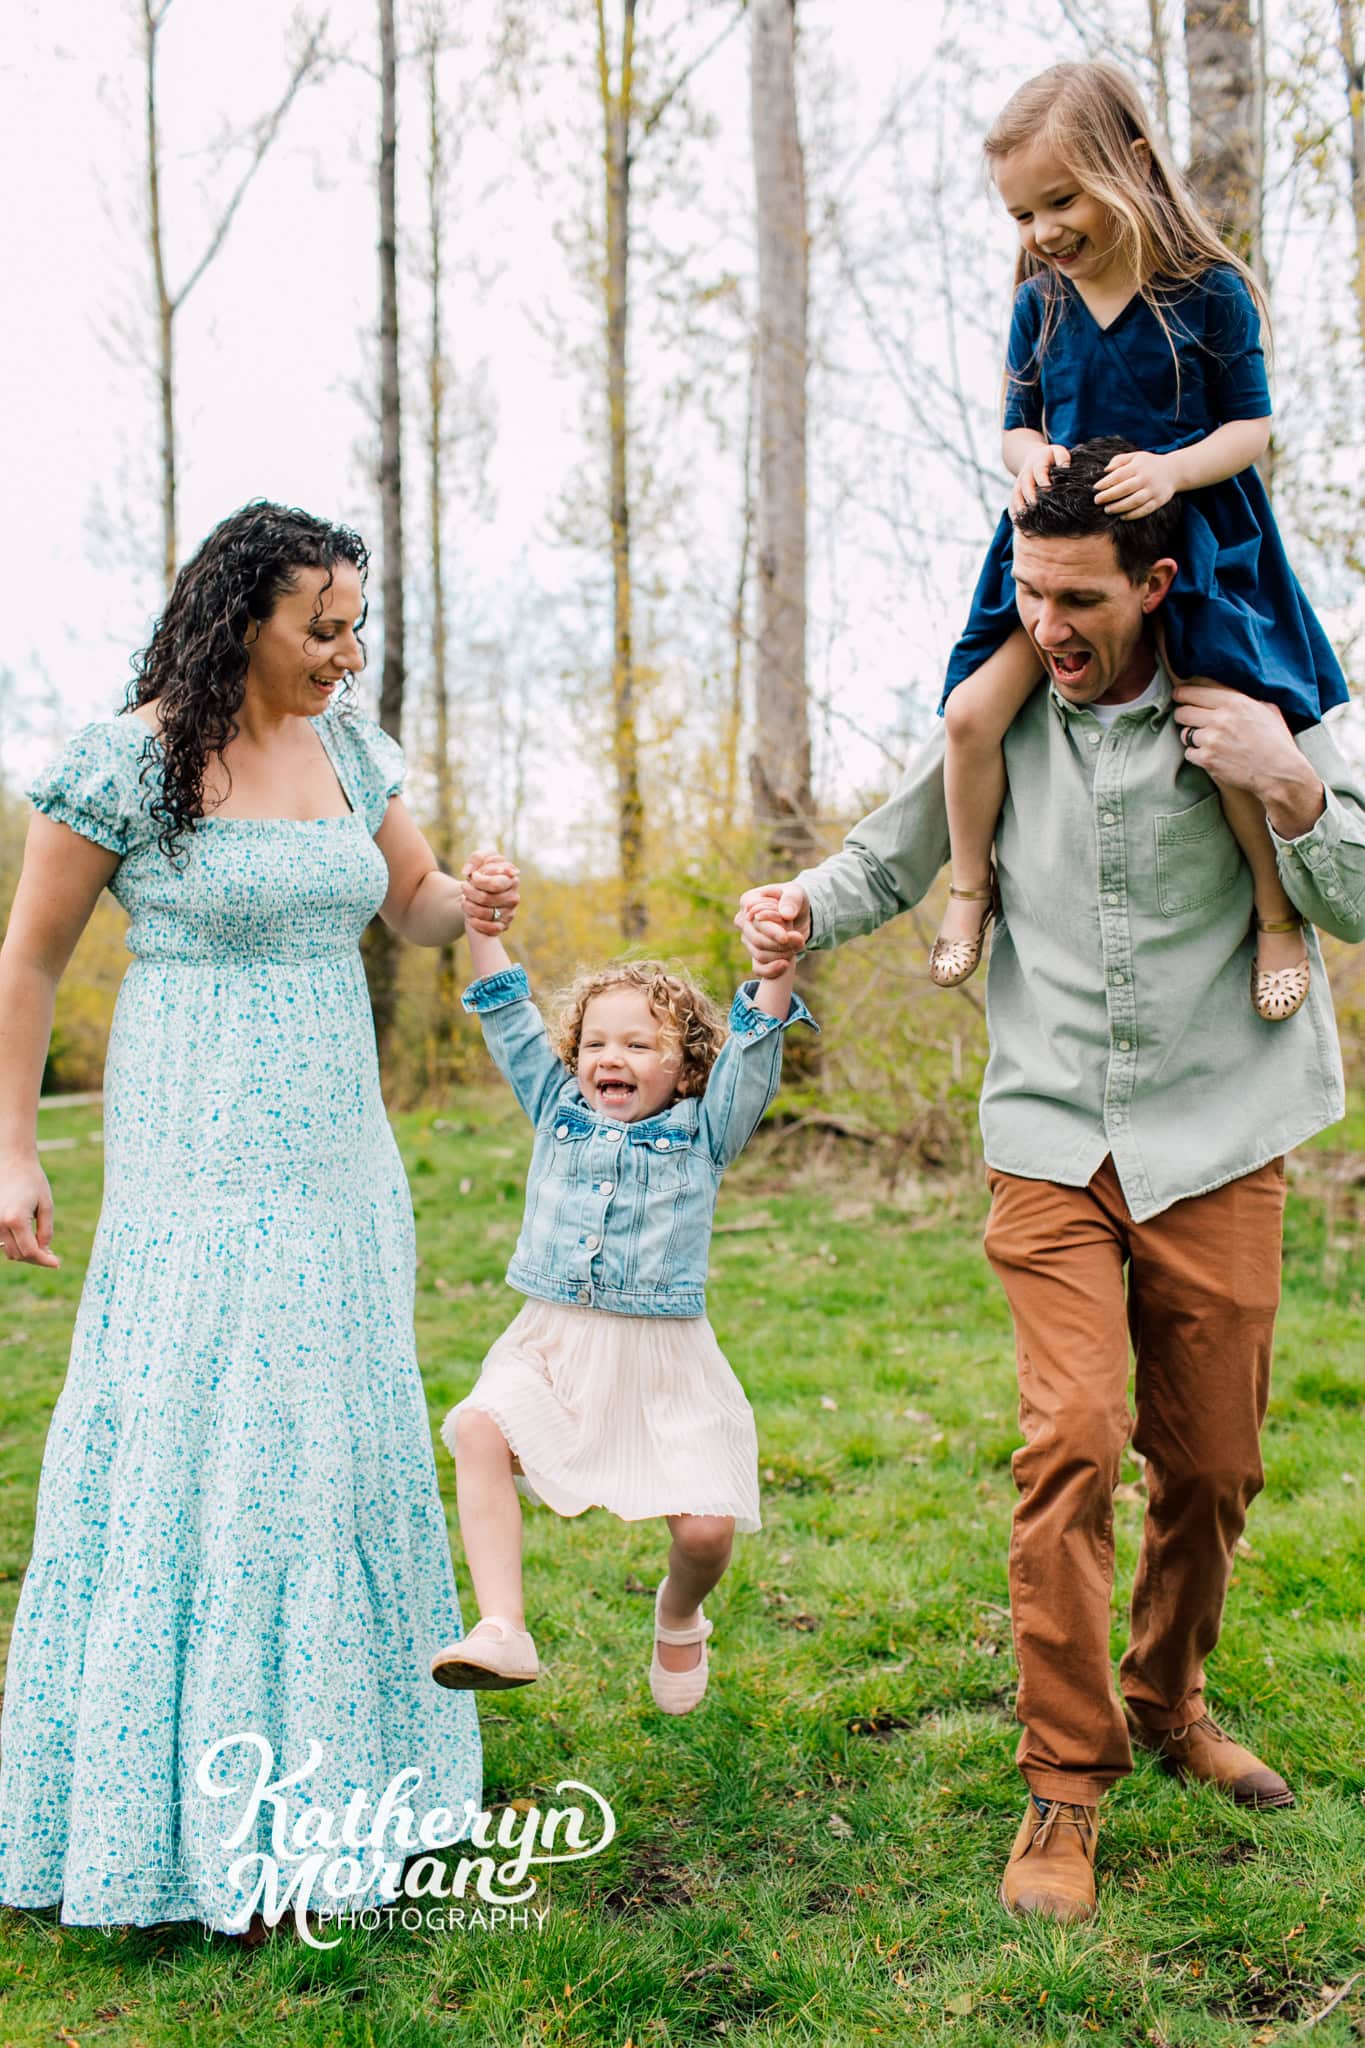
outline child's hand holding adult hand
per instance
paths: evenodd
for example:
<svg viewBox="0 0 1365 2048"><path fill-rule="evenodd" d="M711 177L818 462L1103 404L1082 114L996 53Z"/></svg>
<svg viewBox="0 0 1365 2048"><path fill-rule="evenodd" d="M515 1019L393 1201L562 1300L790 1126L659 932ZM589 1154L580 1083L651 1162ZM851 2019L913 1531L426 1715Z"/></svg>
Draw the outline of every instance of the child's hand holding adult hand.
<svg viewBox="0 0 1365 2048"><path fill-rule="evenodd" d="M1039 491L1049 489L1053 467L1064 468L1070 466L1070 453L1063 445L1042 443L1027 456L1016 476L1010 507L1011 513L1015 514L1035 504Z"/></svg>
<svg viewBox="0 0 1365 2048"><path fill-rule="evenodd" d="M1145 517L1170 501L1177 491L1176 464L1171 456L1141 451L1133 451L1112 458L1106 467L1105 480L1095 490L1095 501L1113 515L1129 520Z"/></svg>
<svg viewBox="0 0 1365 2048"><path fill-rule="evenodd" d="M775 978L797 959L812 936L809 900L801 883L793 881L783 884L770 884L746 891L734 921L760 980Z"/></svg>
<svg viewBox="0 0 1365 2048"><path fill-rule="evenodd" d="M519 872L514 863L496 851L480 850L470 855L461 871L466 922L470 929L488 937L500 937L507 931L519 906Z"/></svg>

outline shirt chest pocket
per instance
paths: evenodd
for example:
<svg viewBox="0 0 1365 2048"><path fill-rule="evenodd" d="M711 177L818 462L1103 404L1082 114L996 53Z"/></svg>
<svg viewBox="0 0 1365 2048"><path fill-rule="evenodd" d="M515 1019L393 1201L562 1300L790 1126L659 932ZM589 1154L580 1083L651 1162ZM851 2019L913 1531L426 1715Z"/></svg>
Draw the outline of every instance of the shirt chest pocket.
<svg viewBox="0 0 1365 2048"><path fill-rule="evenodd" d="M688 1178L695 1142L692 1133L676 1132L631 1142L632 1163L648 1189L657 1194L666 1194L678 1190Z"/></svg>
<svg viewBox="0 0 1365 2048"><path fill-rule="evenodd" d="M1224 816L1217 793L1178 813L1158 815L1155 819L1157 894L1161 914L1172 918L1195 910L1214 902L1234 885L1243 866L1242 856Z"/></svg>

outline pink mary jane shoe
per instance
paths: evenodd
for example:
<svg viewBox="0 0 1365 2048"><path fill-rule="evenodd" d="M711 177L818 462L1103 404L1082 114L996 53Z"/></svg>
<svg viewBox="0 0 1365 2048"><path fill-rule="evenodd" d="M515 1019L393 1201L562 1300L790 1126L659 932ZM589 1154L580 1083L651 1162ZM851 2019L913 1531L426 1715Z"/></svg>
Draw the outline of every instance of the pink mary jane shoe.
<svg viewBox="0 0 1365 2048"><path fill-rule="evenodd" d="M654 1617L654 1642L649 1677L650 1690L656 1706L663 1712L678 1715L689 1713L700 1702L706 1691L708 1680L708 1661L707 1640L713 1627L699 1608L697 1622L684 1629L666 1628L658 1618L663 1585L657 1590ZM699 1660L693 1668L677 1672L664 1669L658 1657L659 1643L680 1648L695 1644L700 1646Z"/></svg>
<svg viewBox="0 0 1365 2048"><path fill-rule="evenodd" d="M464 1638L439 1650L431 1662L431 1677L445 1688L459 1690L497 1690L514 1688L534 1682L541 1674L532 1635L498 1616L486 1616Z"/></svg>

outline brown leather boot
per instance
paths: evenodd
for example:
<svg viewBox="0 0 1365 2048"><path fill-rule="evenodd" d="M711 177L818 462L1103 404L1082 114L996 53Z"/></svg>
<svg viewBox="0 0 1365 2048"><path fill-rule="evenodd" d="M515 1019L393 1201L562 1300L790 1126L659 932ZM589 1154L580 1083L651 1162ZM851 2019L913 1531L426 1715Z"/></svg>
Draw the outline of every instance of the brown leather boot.
<svg viewBox="0 0 1365 2048"><path fill-rule="evenodd" d="M1011 1913L1034 1913L1063 1923L1089 1918L1095 1910L1095 1884L1093 1868L1099 1820L1098 1807L1050 1800L1040 1802L1031 1795L1000 1886L1000 1900Z"/></svg>
<svg viewBox="0 0 1365 2048"><path fill-rule="evenodd" d="M1207 1713L1192 1723L1167 1731L1147 1729L1129 1709L1126 1717L1135 1742L1158 1755L1163 1769L1183 1781L1212 1784L1229 1795L1237 1804L1260 1808L1289 1808L1295 1806L1294 1794L1282 1778L1249 1750L1233 1741Z"/></svg>

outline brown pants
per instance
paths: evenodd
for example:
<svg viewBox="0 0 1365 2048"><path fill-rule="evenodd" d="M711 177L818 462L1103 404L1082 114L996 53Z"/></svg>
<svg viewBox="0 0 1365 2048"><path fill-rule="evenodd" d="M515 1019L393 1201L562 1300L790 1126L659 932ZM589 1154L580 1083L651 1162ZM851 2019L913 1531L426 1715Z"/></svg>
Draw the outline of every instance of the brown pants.
<svg viewBox="0 0 1365 2048"><path fill-rule="evenodd" d="M1251 1500L1264 1484L1258 1441L1268 1395L1273 1325L1279 1294L1285 1170L1280 1159L1209 1194L1183 1200L1143 1224L1133 1222L1110 1158L1085 1188L992 1172L986 1252L1007 1293L1015 1328L1023 1446L1012 1459L1018 1493L1009 1558L1012 1620L1019 1675L1020 1770L1037 1795L1091 1804L1132 1765L1129 1737L1112 1678L1109 1637L1114 1560L1112 1499L1127 1438L1145 1459L1148 1500L1120 1683L1134 1716L1153 1730L1182 1726L1202 1713L1203 1664L1217 1640L1235 1548ZM1127 1404L1129 1332L1136 1358L1136 1425Z"/></svg>

